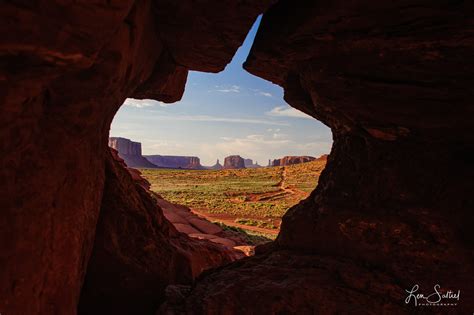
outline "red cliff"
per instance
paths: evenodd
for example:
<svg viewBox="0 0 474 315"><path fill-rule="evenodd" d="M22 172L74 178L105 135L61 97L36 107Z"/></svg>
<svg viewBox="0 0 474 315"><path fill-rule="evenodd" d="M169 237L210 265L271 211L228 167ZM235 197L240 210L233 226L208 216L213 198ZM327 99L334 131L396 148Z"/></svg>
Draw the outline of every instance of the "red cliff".
<svg viewBox="0 0 474 315"><path fill-rule="evenodd" d="M152 163L142 156L142 152L141 143L132 141L129 139L118 137L109 137L109 147L110 147L118 151L119 156L123 159L128 167L137 168L156 168L156 165Z"/></svg>
<svg viewBox="0 0 474 315"><path fill-rule="evenodd" d="M244 159L238 155L233 155L225 158L223 168L226 169L241 169L246 168Z"/></svg>
<svg viewBox="0 0 474 315"><path fill-rule="evenodd" d="M442 312L454 314L472 314L474 302L474 218L472 214L474 189L474 134L473 111L474 88L474 3L470 1L371 1L367 0L301 1L188 0L60 1L0 1L0 178L0 312L7 314L77 314L103 314L154 314L159 307L162 314L218 314L397 314ZM229 263L218 246L209 247L176 231L150 196L111 155L107 142L112 119L127 97L151 98L166 102L178 101L183 96L188 70L219 72L229 63L258 15L264 13L245 67L250 73L281 86L287 103L331 127L334 143L317 187L306 200L286 211L277 240L256 250L256 255L209 271L195 278L206 267ZM406 304L407 290L419 284L420 293L430 294L437 283L445 290L461 291L457 305L417 306Z"/></svg>
<svg viewBox="0 0 474 315"><path fill-rule="evenodd" d="M283 166L297 164L309 162L315 160L316 158L309 156L285 156L285 157L278 159L273 160L272 166Z"/></svg>
<svg viewBox="0 0 474 315"><path fill-rule="evenodd" d="M159 167L170 168L195 169L203 169L203 167L200 163L200 159L197 157L191 156L193 157L183 156L173 156L151 155L146 155L145 158L155 165Z"/></svg>

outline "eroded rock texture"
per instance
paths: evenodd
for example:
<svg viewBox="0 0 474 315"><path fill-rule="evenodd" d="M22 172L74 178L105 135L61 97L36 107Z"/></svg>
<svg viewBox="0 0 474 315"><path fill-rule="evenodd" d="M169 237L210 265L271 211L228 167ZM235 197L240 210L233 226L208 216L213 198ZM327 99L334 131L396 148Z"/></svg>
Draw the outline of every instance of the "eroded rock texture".
<svg viewBox="0 0 474 315"><path fill-rule="evenodd" d="M154 164L159 167L170 168L196 169L203 169L203 167L200 163L199 157L193 156L174 156L152 155L148 155L144 157Z"/></svg>
<svg viewBox="0 0 474 315"><path fill-rule="evenodd" d="M338 313L373 314L470 312L474 304L473 216L474 172L474 132L473 115L474 51L474 8L471 2L433 1L305 1L297 3L283 0L274 5L264 16L245 68L250 72L284 87L286 100L293 106L319 119L332 128L334 145L316 191L305 201L289 210L283 220L281 232L276 242L257 252L257 256L234 264L202 278L182 303L170 303L162 311L215 314L224 313ZM462 290L458 306L436 308L405 305L406 291L416 284L428 295L437 283L445 290ZM230 286L223 285L230 279L236 279ZM245 305L235 304L236 300L246 300Z"/></svg>
<svg viewBox="0 0 474 315"><path fill-rule="evenodd" d="M474 171L473 92L474 71L473 4L468 1L300 1L280 0L264 16L256 41L245 67L250 72L284 87L288 103L322 121L334 130L334 146L316 192L286 214L278 241L257 250L257 255L203 275L192 288L171 286L166 292L168 299L161 312L260 314L273 313L394 313L421 312L471 313L473 304L473 220ZM131 0L127 1L5 1L0 4L0 97L1 199L0 240L0 312L7 314L75 314L84 277L88 273L81 300L81 313L120 313L150 313L163 298L165 284L188 282L196 275L189 253L200 249L199 243L177 235L140 187L111 159L107 145L108 129L115 113L126 97L151 98L167 102L180 100L189 69L214 72L222 70L242 41L254 18L272 1L211 1ZM454 308L425 309L403 304L404 290L418 284L428 292L437 282L445 289L462 290L459 304Z"/></svg>
<svg viewBox="0 0 474 315"><path fill-rule="evenodd" d="M147 190L142 187L140 181L135 182L124 166L116 159L109 157L106 162L106 178L93 252L88 264L86 276L79 305L79 314L102 314L106 313L123 314L153 314L163 300L165 287L169 284L188 284L204 270L226 264L234 260L234 253L219 246L187 237L177 231L169 221L164 218L162 210L158 208Z"/></svg>
<svg viewBox="0 0 474 315"><path fill-rule="evenodd" d="M173 1L130 0L126 1L4 1L0 3L0 150L1 205L0 234L0 312L7 314L75 314L82 284L92 249L100 210L104 200L130 201L124 196L111 196L107 194L123 192L106 167L108 154L107 141L110 124L115 113L126 97L146 97L168 102L179 100L183 92L188 70L219 71L229 62L258 14L262 13L270 1ZM122 218L99 225L98 239L105 248L105 240L116 241L108 233L128 222L135 232L150 236L148 240L135 241L134 237L123 247L112 242L107 249L121 249L126 258L135 253L146 260L138 260L139 265L123 271L126 275L133 268L150 272L158 270L146 263L164 267L159 272L168 272L173 262L166 255L147 260L153 251L160 254L170 252L171 240L151 237L159 225L147 222L147 218L159 219L162 214L137 213L138 209L125 209L122 204L111 203L104 209ZM110 292L94 286L94 290L112 294L103 297L106 304L116 296L116 301L131 290ZM139 275L129 281L138 290L148 287L148 283L139 284ZM154 278L160 280L153 287L162 287L168 276L155 273ZM100 259L100 269L106 271L109 265ZM185 260L177 270L187 269ZM117 285L118 290L126 287L123 283ZM99 253L94 253L94 257L104 257ZM149 247L135 248L146 243Z"/></svg>
<svg viewBox="0 0 474 315"><path fill-rule="evenodd" d="M237 155L233 155L225 157L223 168L226 169L241 169L246 168L244 159L241 156Z"/></svg>
<svg viewBox="0 0 474 315"><path fill-rule="evenodd" d="M155 168L157 167L142 155L142 147L140 142L130 141L132 140L120 137L110 137L108 141L108 146L116 150L117 150L118 154L124 161L128 167L133 168Z"/></svg>
<svg viewBox="0 0 474 315"><path fill-rule="evenodd" d="M273 160L272 166L283 166L297 164L309 162L314 160L317 158L310 156L285 156L285 157L278 159Z"/></svg>

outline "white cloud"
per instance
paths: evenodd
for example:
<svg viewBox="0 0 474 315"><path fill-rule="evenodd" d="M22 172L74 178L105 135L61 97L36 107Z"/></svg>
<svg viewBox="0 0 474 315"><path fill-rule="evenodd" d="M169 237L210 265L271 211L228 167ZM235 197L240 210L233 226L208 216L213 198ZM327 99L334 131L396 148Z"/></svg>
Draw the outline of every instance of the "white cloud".
<svg viewBox="0 0 474 315"><path fill-rule="evenodd" d="M235 118L214 116L204 115L162 115L155 117L150 118L156 120L190 121L211 122L225 122L232 123L255 124L268 125L285 126L289 126L289 124L284 122L278 122L269 120L245 118Z"/></svg>
<svg viewBox="0 0 474 315"><path fill-rule="evenodd" d="M279 133L273 133L272 138L275 139L284 139L288 138L288 135L287 134Z"/></svg>
<svg viewBox="0 0 474 315"><path fill-rule="evenodd" d="M162 103L164 102L148 99L139 99L127 98L123 104L123 105L131 107L140 108L152 107L156 106L165 107L172 105L174 104L172 104Z"/></svg>
<svg viewBox="0 0 474 315"><path fill-rule="evenodd" d="M267 97L272 97L272 94L267 92L260 91L259 94L260 95Z"/></svg>
<svg viewBox="0 0 474 315"><path fill-rule="evenodd" d="M154 139L147 143L147 147L151 149L162 149L166 148L167 149L171 148L174 149L178 148L182 148L184 147L183 144L182 144L172 141L158 139Z"/></svg>
<svg viewBox="0 0 474 315"><path fill-rule="evenodd" d="M312 119L314 118L292 107L286 106L277 106L270 111L265 113L265 114L271 116L286 117L299 118Z"/></svg>
<svg viewBox="0 0 474 315"><path fill-rule="evenodd" d="M330 151L332 146L332 142L328 141L315 141L317 142L312 142L304 143L296 145L296 149L301 151L304 152L315 152L317 157L318 156L324 154L328 154Z"/></svg>
<svg viewBox="0 0 474 315"><path fill-rule="evenodd" d="M283 145L290 143L291 141L287 139L268 139L263 135L257 134L247 135L247 136L243 138L221 137L221 139L225 141L215 144L216 149L221 152L225 155L235 154L239 154L243 156L243 157L256 156L264 154L266 155L268 151L271 151L272 149L279 148Z"/></svg>
<svg viewBox="0 0 474 315"><path fill-rule="evenodd" d="M247 140L259 142L263 142L264 140L264 136L259 134L255 134L253 135L248 135L246 138Z"/></svg>
<svg viewBox="0 0 474 315"><path fill-rule="evenodd" d="M250 90L254 92L256 96L257 95L268 97L272 97L274 96L270 93L265 91L263 91L259 89L255 89L251 88Z"/></svg>
<svg viewBox="0 0 474 315"><path fill-rule="evenodd" d="M238 93L242 90L240 90L240 86L236 85L232 85L230 86L216 86L217 89L215 91L219 92L228 93Z"/></svg>

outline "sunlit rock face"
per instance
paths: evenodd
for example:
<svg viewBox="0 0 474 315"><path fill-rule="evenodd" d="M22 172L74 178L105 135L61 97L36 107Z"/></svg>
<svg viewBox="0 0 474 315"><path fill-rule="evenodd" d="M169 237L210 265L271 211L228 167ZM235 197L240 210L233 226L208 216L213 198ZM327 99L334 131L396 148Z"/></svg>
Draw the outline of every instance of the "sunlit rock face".
<svg viewBox="0 0 474 315"><path fill-rule="evenodd" d="M119 155L132 155L141 156L142 152L141 143L132 141L129 139L118 137L110 137L108 143L109 147L110 147L118 151Z"/></svg>
<svg viewBox="0 0 474 315"><path fill-rule="evenodd" d="M142 156L142 147L140 142L130 141L132 140L120 137L110 137L108 141L108 146L116 150L117 150L118 154L124 161L128 167L135 168L156 168L156 166L147 159Z"/></svg>
<svg viewBox="0 0 474 315"><path fill-rule="evenodd" d="M200 163L199 157L193 156L174 156L152 155L147 155L144 157L155 165L159 167L168 168L195 169L203 169L203 167Z"/></svg>
<svg viewBox="0 0 474 315"><path fill-rule="evenodd" d="M445 290L461 290L462 297L455 307L441 310L452 314L471 311L474 300L473 227L474 163L473 85L474 77L474 23L472 3L443 1L434 4L430 1L377 2L369 1L304 1L297 4L283 0L274 5L264 16L253 47L244 66L249 72L284 87L286 102L321 121L333 129L334 144L318 186L308 199L288 211L283 220L281 232L276 242L257 251L257 256L240 265L232 265L202 279L182 303L168 303L168 309L187 312L194 308L203 313L225 312L236 309L244 313L343 313L402 314L416 311L431 313L433 309L414 308L413 302L405 305L406 291L417 284L428 295L437 283ZM238 299L246 300L245 305L232 303ZM292 287L291 293L281 289ZM233 279L232 285L224 285Z"/></svg>
<svg viewBox="0 0 474 315"><path fill-rule="evenodd" d="M104 240L117 240L106 235L125 221L100 221L99 214L104 198L115 199L109 194L122 191L109 186L120 183L107 177L114 172L106 171L108 152L108 132L115 113L127 97L146 97L168 102L176 101L181 98L189 69L215 72L223 69L243 41L257 15L264 11L271 1L127 1L84 1L71 3L62 1L41 1L1 2L0 7L0 100L1 183L0 196L2 215L0 222L0 312L7 314L75 314L81 289L97 234L103 247L97 246L92 257L103 256L100 249L114 250L116 244L106 244ZM146 295L159 299L169 278L169 269L184 270L188 268L186 260L176 266L164 252L166 248L172 248L167 237L151 238L135 244L148 243L146 247L126 247L124 257L146 255L158 247L156 260L145 260L140 267L156 273L151 278L159 280ZM140 218L149 214L136 214L137 208L120 214L140 227L132 231L152 235L151 230L167 227ZM103 302L122 302L125 295L144 291L149 286L138 281L133 288L104 291ZM115 205L120 208L124 205L111 203L105 209L113 214ZM105 270L110 265L102 259L99 267ZM129 202L124 196L116 196L117 201ZM163 216L157 210L153 219ZM148 263L164 268L150 267ZM107 287L111 283L99 282Z"/></svg>
<svg viewBox="0 0 474 315"><path fill-rule="evenodd" d="M309 162L314 160L317 158L310 156L285 156L285 157L278 159L273 160L272 165L275 166L284 166Z"/></svg>

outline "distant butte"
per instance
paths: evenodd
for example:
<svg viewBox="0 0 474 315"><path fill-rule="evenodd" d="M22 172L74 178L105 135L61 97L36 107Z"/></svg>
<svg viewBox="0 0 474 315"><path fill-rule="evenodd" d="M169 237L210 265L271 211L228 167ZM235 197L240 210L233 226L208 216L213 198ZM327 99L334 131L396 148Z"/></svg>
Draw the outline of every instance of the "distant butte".
<svg viewBox="0 0 474 315"><path fill-rule="evenodd" d="M122 158L128 167L135 168L156 168L157 166L144 157L142 155L142 148L140 142L135 142L125 138L119 137L109 137L109 147L110 147L118 151L118 155Z"/></svg>
<svg viewBox="0 0 474 315"><path fill-rule="evenodd" d="M224 161L224 165L223 168L226 169L241 169L246 168L244 159L241 156L237 155L230 155L232 156L227 156Z"/></svg>
<svg viewBox="0 0 474 315"><path fill-rule="evenodd" d="M309 162L314 160L317 158L310 156L285 156L285 157L278 159L274 159L272 163L272 166L283 166L297 164Z"/></svg>

